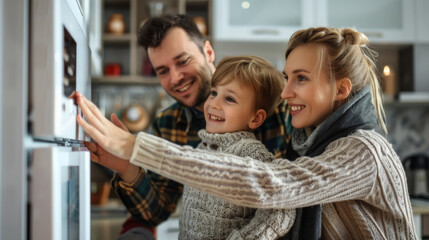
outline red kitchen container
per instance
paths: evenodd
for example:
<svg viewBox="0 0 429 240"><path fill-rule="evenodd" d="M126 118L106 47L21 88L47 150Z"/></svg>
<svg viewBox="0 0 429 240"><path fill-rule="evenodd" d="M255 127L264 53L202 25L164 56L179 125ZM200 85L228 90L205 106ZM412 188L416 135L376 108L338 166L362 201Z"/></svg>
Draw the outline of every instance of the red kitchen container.
<svg viewBox="0 0 429 240"><path fill-rule="evenodd" d="M112 76L117 76L121 75L121 64L117 63L112 63L110 64L106 64L105 67L105 75Z"/></svg>

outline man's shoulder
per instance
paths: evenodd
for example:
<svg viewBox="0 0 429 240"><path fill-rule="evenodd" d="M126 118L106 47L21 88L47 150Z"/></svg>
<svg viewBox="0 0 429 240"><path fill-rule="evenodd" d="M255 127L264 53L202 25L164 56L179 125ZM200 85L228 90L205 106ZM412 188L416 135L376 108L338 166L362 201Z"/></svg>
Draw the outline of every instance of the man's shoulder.
<svg viewBox="0 0 429 240"><path fill-rule="evenodd" d="M164 116L174 115L175 113L180 112L183 108L183 106L177 102L174 103L167 107L162 109L157 112L156 117L157 118Z"/></svg>
<svg viewBox="0 0 429 240"><path fill-rule="evenodd" d="M276 128L280 126L286 126L287 122L287 119L289 111L286 101L281 101L281 102L275 110L273 114L268 117L267 118L261 126L260 128L263 129L269 129Z"/></svg>
<svg viewBox="0 0 429 240"><path fill-rule="evenodd" d="M192 121L192 118L188 119L187 114L191 112L191 109L180 104L176 102L168 107L159 111L153 121L152 126L152 133L155 135L180 145L190 145L194 147L201 141L196 132L205 126L202 121Z"/></svg>
<svg viewBox="0 0 429 240"><path fill-rule="evenodd" d="M158 111L153 121L152 125L155 130L163 128L164 129L170 129L183 130L187 129L193 118L188 116L192 112L189 107L184 106L177 102L176 102L164 109Z"/></svg>
<svg viewBox="0 0 429 240"><path fill-rule="evenodd" d="M254 131L254 133L257 139L263 142L263 143L268 149L271 152L278 157L285 155L288 143L290 138L289 133L291 129L291 124L289 116L289 109L286 101L281 101L273 114L267 118L261 126Z"/></svg>

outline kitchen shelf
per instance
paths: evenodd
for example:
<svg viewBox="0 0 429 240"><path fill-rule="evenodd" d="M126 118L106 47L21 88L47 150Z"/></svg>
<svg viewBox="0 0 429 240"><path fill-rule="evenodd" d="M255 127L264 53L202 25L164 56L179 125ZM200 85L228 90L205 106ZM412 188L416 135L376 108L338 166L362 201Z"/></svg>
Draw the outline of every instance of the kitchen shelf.
<svg viewBox="0 0 429 240"><path fill-rule="evenodd" d="M92 83L95 84L134 84L153 85L159 85L159 81L157 77L152 77L140 76L134 75L136 76L126 75L124 76L111 76L93 77L92 79Z"/></svg>
<svg viewBox="0 0 429 240"><path fill-rule="evenodd" d="M95 85L110 84L160 84L152 70L151 72L146 63L147 57L143 48L139 46L137 36L140 25L150 16L148 4L151 0L103 0L102 9L103 26L99 29L102 31L101 37L102 43L102 70L108 64L117 64L121 65L121 76L116 77L103 75L92 79ZM173 14L175 13L186 14L192 17L204 17L207 27L207 32L206 39L210 39L211 29L212 0L174 0L170 1L164 1L165 5L164 10L164 14ZM125 22L125 33L121 34L112 34L107 32L107 25L111 14L121 14Z"/></svg>
<svg viewBox="0 0 429 240"><path fill-rule="evenodd" d="M105 43L113 43L120 42L128 43L134 39L132 38L136 38L136 36L129 34L124 34L120 35L114 34L103 34L102 39Z"/></svg>

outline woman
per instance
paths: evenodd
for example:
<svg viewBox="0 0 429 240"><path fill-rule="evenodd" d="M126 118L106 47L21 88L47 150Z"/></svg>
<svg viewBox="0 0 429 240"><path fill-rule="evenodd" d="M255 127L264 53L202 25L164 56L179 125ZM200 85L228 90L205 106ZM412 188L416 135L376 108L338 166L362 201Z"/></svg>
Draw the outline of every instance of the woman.
<svg viewBox="0 0 429 240"><path fill-rule="evenodd" d="M93 104L78 94L77 100L89 123L78 117L78 121L97 143L117 156L128 159L134 164L144 167L172 179L214 195L235 204L255 208L299 208L322 204L322 239L416 239L412 211L402 164L390 144L379 132L386 131L379 87L373 60L373 52L367 47L368 39L363 34L350 29L311 28L297 32L291 37L286 54L284 73L286 84L281 96L288 101L291 110L293 130L290 150L287 154L289 159L297 158L292 162L286 159L277 159L270 163L259 162L253 159L199 151L188 147L181 147L142 132L136 137L116 127L104 118Z"/></svg>

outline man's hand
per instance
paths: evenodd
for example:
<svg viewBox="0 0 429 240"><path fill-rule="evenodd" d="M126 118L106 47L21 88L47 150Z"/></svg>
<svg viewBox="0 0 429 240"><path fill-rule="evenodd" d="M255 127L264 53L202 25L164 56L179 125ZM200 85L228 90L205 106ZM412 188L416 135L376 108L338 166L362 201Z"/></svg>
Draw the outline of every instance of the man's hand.
<svg viewBox="0 0 429 240"><path fill-rule="evenodd" d="M119 158L111 154L104 149L100 146L95 143L89 142L85 142L86 147L91 151L91 160L100 164L114 171L118 172L123 180L129 182L133 181L138 173L139 168L131 164L125 159ZM125 125L119 120L117 116L113 113L110 118L112 122L118 127L125 131L129 131L128 130Z"/></svg>
<svg viewBox="0 0 429 240"><path fill-rule="evenodd" d="M119 158L111 154L101 147L95 143L89 142L84 142L85 145L91 153L91 160L119 173L124 173L127 169L130 164L129 160Z"/></svg>

